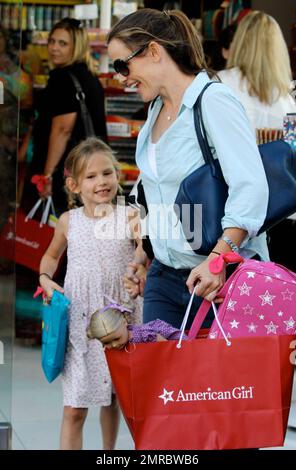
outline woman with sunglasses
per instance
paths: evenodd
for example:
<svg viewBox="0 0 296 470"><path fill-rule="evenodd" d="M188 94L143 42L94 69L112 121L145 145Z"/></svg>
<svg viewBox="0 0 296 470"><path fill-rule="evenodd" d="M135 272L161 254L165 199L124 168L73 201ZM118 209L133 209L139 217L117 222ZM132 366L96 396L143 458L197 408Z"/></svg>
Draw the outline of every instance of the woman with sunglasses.
<svg viewBox="0 0 296 470"><path fill-rule="evenodd" d="M85 96L85 103L93 124L95 135L106 140L106 131L103 89L96 74L95 65L90 53L87 31L83 28L80 21L70 18L65 18L54 25L49 34L48 45L49 60L53 68L50 73L48 83L37 104L37 112L38 116L34 128L33 142L34 146L34 152L32 164L32 173L46 175L48 183L39 195L46 196L52 192L54 203L58 213L64 212L67 208L67 199L64 190L63 166L66 156L73 147L86 137L80 110L79 102L76 97L77 93L71 75L77 79Z"/></svg>
<svg viewBox="0 0 296 470"><path fill-rule="evenodd" d="M142 9L127 16L114 26L108 37L108 51L121 82L127 86L135 88L145 102L151 101L147 120L138 137L136 159L140 171L149 212L149 233L155 257L148 272L144 294L144 323L159 318L179 329L194 285L196 294L192 310L191 323L202 297L213 301L225 280L225 266L219 274L210 273L209 263L221 253L236 250L246 257L258 256L262 259L269 259L265 235L255 236L265 220L268 200L268 187L262 163L255 140L243 107L231 90L221 83L214 84L205 91L202 101L202 113L208 138L214 157L218 158L226 181L229 187L229 192L222 221L223 232L209 256L197 255L190 247L172 210L181 181L205 163L197 139L193 116L193 107L202 89L212 78L213 74L207 68L199 35L189 20L182 12L175 10L165 12L149 9ZM128 280L139 286L137 277L128 276ZM138 266L132 265L135 275Z"/></svg>

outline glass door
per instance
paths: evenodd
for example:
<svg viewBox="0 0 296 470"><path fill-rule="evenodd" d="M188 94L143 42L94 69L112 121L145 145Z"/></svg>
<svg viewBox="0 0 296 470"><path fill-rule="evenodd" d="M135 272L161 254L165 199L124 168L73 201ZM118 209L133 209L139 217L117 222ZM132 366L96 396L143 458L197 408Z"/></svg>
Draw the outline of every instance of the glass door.
<svg viewBox="0 0 296 470"><path fill-rule="evenodd" d="M16 204L16 182L17 174L16 169L17 163L19 128L19 104L22 97L21 93L22 81L20 63L21 23L21 1L0 0L0 7L0 449L11 449L11 409L12 387L12 352L14 332L15 271L14 266L14 227Z"/></svg>

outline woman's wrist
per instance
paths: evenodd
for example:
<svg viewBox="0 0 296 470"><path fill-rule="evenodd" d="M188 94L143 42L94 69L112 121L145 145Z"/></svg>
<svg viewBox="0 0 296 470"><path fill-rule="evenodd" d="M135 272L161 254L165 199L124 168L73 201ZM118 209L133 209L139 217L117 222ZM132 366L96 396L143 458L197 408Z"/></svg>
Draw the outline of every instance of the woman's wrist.
<svg viewBox="0 0 296 470"><path fill-rule="evenodd" d="M239 252L239 247L232 239L225 235L223 235L220 240L224 242L231 250L237 253Z"/></svg>

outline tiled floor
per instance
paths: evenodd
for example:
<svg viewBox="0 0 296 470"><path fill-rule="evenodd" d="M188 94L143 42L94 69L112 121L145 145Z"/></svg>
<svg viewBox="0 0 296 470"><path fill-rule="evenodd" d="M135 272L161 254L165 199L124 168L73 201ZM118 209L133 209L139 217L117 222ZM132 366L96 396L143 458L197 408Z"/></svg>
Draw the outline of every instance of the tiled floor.
<svg viewBox="0 0 296 470"><path fill-rule="evenodd" d="M46 450L57 449L59 444L59 436L62 408L62 396L60 380L56 379L52 384L48 384L43 376L40 365L40 347L24 346L21 342L16 342L14 350L12 407L13 439L13 449L25 449ZM90 410L85 426L84 437L84 449L101 449L101 437L98 422L98 410ZM133 449L133 443L126 425L122 418L118 440L117 449ZM284 448L276 449L291 449L296 450L296 401L294 402L294 428L288 429ZM295 379L293 398L296 400L296 381Z"/></svg>
<svg viewBox="0 0 296 470"><path fill-rule="evenodd" d="M19 342L14 349L13 378L12 407L13 438L12 443L14 449L54 450L59 448L59 437L62 412L62 392L59 377L49 385L43 375L40 364L40 347L24 346ZM90 409L84 428L84 449L101 449L101 437L97 409ZM133 442L128 429L122 418L117 445L118 450L133 449Z"/></svg>

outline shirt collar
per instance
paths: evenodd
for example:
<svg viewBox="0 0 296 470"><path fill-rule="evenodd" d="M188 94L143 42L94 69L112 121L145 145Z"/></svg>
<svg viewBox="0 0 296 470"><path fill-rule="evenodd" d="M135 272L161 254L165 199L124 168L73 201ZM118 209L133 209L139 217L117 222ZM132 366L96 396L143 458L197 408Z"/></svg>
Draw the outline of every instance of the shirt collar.
<svg viewBox="0 0 296 470"><path fill-rule="evenodd" d="M184 105L189 108L193 108L194 105L199 95L204 87L210 80L206 72L204 71L200 71L193 81L186 90L183 96L182 103L180 104Z"/></svg>

